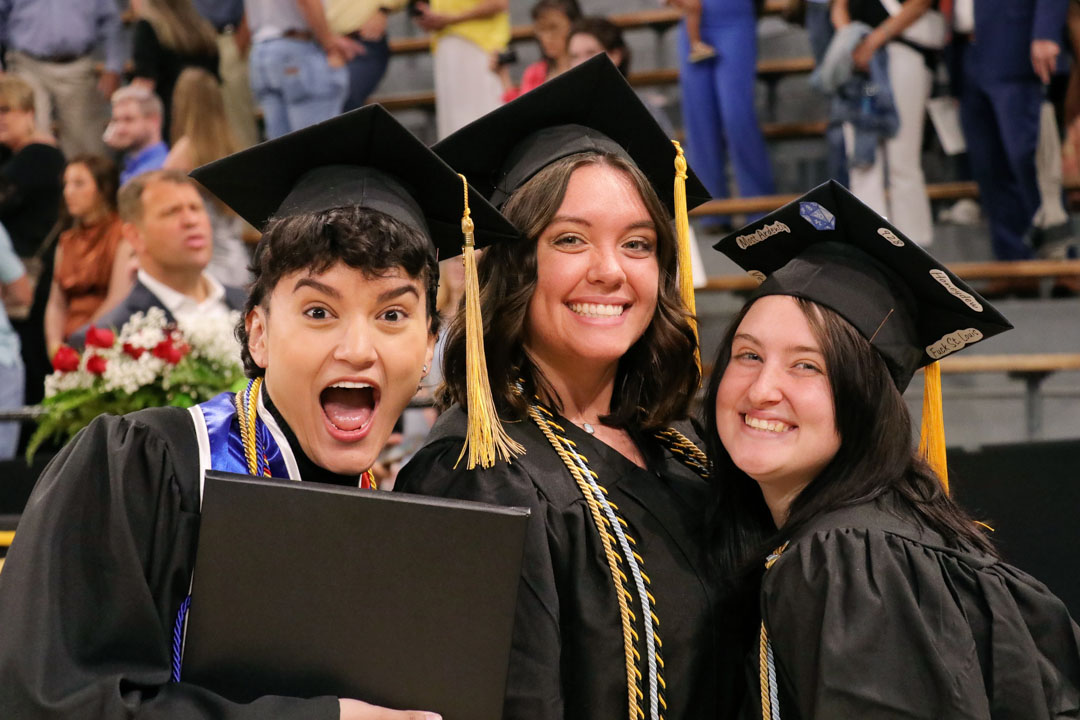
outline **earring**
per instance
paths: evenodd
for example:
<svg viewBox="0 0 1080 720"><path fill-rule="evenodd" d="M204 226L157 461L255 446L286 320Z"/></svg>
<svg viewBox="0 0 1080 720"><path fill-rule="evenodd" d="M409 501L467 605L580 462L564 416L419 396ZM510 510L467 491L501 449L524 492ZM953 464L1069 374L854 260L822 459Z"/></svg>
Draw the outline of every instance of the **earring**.
<svg viewBox="0 0 1080 720"><path fill-rule="evenodd" d="M422 369L423 375L424 373L425 377L428 372L428 366L429 365L425 364Z"/></svg>

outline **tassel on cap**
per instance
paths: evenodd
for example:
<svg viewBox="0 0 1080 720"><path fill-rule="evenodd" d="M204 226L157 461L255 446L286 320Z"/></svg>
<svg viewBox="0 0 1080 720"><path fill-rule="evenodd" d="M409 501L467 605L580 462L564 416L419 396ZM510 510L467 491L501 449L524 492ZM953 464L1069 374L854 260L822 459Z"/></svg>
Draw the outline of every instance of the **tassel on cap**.
<svg viewBox="0 0 1080 720"><path fill-rule="evenodd" d="M941 388L941 371L939 362L934 362L924 368L924 394L919 452L940 479L946 492L949 493Z"/></svg>
<svg viewBox="0 0 1080 720"><path fill-rule="evenodd" d="M461 225L464 238L463 257L465 276L465 295L467 414L468 418L466 440L457 462L468 452L467 469L473 469L478 465L484 468L492 468L497 458L507 461L524 452L524 448L505 432L498 417L490 389L484 347L484 328L480 306L479 287L474 244L474 227L468 202L468 184L464 175L459 174L464 186L464 210Z"/></svg>
<svg viewBox="0 0 1080 720"><path fill-rule="evenodd" d="M695 361L700 375L701 366L696 315L696 305L690 244L690 229L687 205L686 183L688 166L680 142L672 140L676 150L675 167L674 200L675 219L678 247L678 276L682 300L690 315L690 322L695 338Z"/></svg>

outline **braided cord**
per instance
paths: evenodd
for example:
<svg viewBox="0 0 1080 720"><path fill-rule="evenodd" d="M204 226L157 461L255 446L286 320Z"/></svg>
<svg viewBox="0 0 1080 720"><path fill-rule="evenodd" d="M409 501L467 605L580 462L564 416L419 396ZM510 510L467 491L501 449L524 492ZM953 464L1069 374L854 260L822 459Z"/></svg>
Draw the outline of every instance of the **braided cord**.
<svg viewBox="0 0 1080 720"><path fill-rule="evenodd" d="M191 600L191 596L187 595L181 604L174 625L172 651L172 682L180 682L182 658L183 638L185 623Z"/></svg>
<svg viewBox="0 0 1080 720"><path fill-rule="evenodd" d="M635 658L637 654L633 640L636 635L632 626L633 615L626 599L631 596L624 583L626 577L620 568L621 559L613 548L613 538L605 529L605 522L595 497L580 468L569 456L563 444L556 436L546 419L542 417L537 405L530 405L528 412L530 417L540 429L565 465L581 491L598 532L611 575L617 590L616 595L622 624L628 688L629 716L630 720L637 720L644 716L638 701L639 690L637 678L639 674Z"/></svg>
<svg viewBox="0 0 1080 720"><path fill-rule="evenodd" d="M762 720L780 720L780 711L776 678L775 661L772 645L763 619L761 625L759 640L759 677L762 713ZM770 569L788 546L786 542L768 556L765 563L766 571Z"/></svg>
<svg viewBox="0 0 1080 720"><path fill-rule="evenodd" d="M254 476L263 475L269 477L271 473L262 440L257 431L257 413L254 409L252 398L257 398L263 381L261 377L250 380L244 390L236 394L235 403L239 428L249 474ZM262 460L261 471L259 461Z"/></svg>
<svg viewBox="0 0 1080 720"><path fill-rule="evenodd" d="M692 441L679 431L673 428L665 428L656 432L657 439L685 465L704 479L708 479L710 466L707 455Z"/></svg>

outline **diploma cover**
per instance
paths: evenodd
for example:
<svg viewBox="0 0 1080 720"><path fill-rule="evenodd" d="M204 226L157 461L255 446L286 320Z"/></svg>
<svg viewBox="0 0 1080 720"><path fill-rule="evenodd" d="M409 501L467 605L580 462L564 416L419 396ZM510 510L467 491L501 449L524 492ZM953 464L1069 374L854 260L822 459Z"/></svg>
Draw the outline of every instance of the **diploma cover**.
<svg viewBox="0 0 1080 720"><path fill-rule="evenodd" d="M207 471L200 531L184 645L181 678L241 703L266 695L309 697L332 695L394 708L438 712L447 720L497 720L501 718L528 509Z"/></svg>

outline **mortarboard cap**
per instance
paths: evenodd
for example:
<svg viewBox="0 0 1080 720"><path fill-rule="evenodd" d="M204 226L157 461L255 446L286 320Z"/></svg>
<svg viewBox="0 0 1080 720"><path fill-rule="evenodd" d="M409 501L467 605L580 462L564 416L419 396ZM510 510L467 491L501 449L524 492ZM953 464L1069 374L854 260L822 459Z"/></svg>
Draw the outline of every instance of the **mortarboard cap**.
<svg viewBox="0 0 1080 720"><path fill-rule="evenodd" d="M674 213L673 172L677 150L615 65L602 53L500 107L438 142L432 149L462 174L495 205L500 208L511 193L549 164L564 157L589 150L609 151L630 160L643 172L670 213ZM691 171L686 180L687 204L692 208L710 199L706 189Z"/></svg>
<svg viewBox="0 0 1080 720"><path fill-rule="evenodd" d="M882 354L899 389L904 391L915 370L978 341L1009 329L1013 326L969 286L837 182L831 180L790 203L722 239L715 246L761 282L757 295L784 294L810 299L832 309L853 325Z"/></svg>
<svg viewBox="0 0 1080 720"><path fill-rule="evenodd" d="M461 253L462 244L463 185L460 176L379 105L370 105L243 150L194 170L190 175L248 222L262 231L269 219L348 206L361 206L390 215L430 237L441 260ZM475 226L475 242L478 247L518 237L517 231L477 191L470 189L468 199Z"/></svg>
<svg viewBox="0 0 1080 720"><path fill-rule="evenodd" d="M831 180L790 203L722 239L715 246L761 282L755 296L788 295L809 299L833 310L854 326L882 356L900 392L905 390L917 368L927 366L927 391L924 395L923 431L924 449L928 434L939 437L940 446L928 454L944 482L944 428L928 428L928 421L940 425L940 391L936 361L967 346L1012 328L1012 324L968 285L837 182ZM940 462L933 462L933 452L940 452Z"/></svg>

